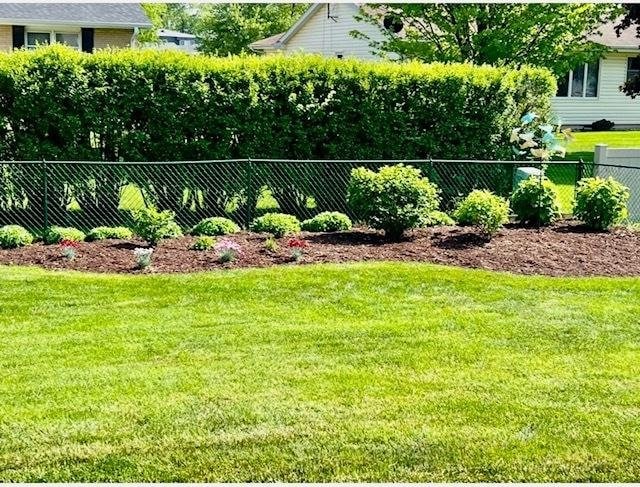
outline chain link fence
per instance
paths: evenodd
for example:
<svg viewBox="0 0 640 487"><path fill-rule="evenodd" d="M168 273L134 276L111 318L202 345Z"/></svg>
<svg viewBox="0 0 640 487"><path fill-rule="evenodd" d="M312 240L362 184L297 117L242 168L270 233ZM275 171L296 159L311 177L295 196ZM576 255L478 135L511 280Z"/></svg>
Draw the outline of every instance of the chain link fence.
<svg viewBox="0 0 640 487"><path fill-rule="evenodd" d="M352 216L345 197L351 169L363 166L374 170L386 164L404 163L416 167L440 188L443 211L451 211L458 200L474 189L487 189L506 197L513 191L516 169L523 166L540 168L539 164L524 161L396 160L241 160L134 163L36 161L0 162L0 224L19 224L36 233L51 225L72 226L84 230L103 225L113 226L130 224L130 211L151 205L174 211L181 227L188 230L204 217L227 216L246 228L253 218L270 211L278 211L295 215L302 220L323 211L340 211ZM558 188L563 214L571 213L576 184L581 177L595 174L595 165L574 161L561 161L546 164L546 175ZM622 182L631 188L632 193L640 194L640 170L626 169ZM609 170L615 178L617 172L613 168Z"/></svg>

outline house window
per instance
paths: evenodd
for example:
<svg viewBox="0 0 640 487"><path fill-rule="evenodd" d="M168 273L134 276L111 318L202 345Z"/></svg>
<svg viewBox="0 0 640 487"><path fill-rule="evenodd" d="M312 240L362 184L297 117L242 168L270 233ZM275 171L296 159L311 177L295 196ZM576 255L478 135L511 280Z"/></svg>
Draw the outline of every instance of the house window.
<svg viewBox="0 0 640 487"><path fill-rule="evenodd" d="M626 79L628 81L635 77L640 75L640 57L634 57L632 58L628 58L627 69L627 75Z"/></svg>
<svg viewBox="0 0 640 487"><path fill-rule="evenodd" d="M26 34L26 44L27 48L32 49L36 48L39 45L47 45L53 42L60 43L79 50L80 48L80 33L69 33L50 31L52 32L32 31L28 31Z"/></svg>
<svg viewBox="0 0 640 487"><path fill-rule="evenodd" d="M558 80L558 88L556 96L561 97L586 98L592 98L597 97L599 77L599 62L585 64L571 71Z"/></svg>

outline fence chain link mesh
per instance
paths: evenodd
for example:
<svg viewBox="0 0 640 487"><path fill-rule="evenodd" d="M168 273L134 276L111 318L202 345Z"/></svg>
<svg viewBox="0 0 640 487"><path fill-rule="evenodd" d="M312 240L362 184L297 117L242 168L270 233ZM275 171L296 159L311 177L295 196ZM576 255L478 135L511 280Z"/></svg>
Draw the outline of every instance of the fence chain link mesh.
<svg viewBox="0 0 640 487"><path fill-rule="evenodd" d="M381 161L341 160L336 161L243 159L239 160L132 163L36 161L0 162L0 224L19 224L33 231L41 231L48 226L56 225L76 227L85 231L97 226L130 225L131 211L152 205L175 212L178 223L185 231L204 218L214 216L228 217L247 229L253 218L270 211L277 211L292 214L301 219L309 218L322 211L340 211L353 217L347 203L346 195L351 169L363 166L374 170L384 165L402 163L416 167L440 188L443 211L451 211L458 200L474 189L487 189L507 198L513 191L515 168L526 166L541 168L540 164L522 161L388 160ZM546 175L558 188L563 214L571 214L576 185L580 177L596 174L614 176L628 186L640 187L640 169L615 167L601 168L575 161L547 163ZM630 202L639 208L631 214L640 217L640 193Z"/></svg>

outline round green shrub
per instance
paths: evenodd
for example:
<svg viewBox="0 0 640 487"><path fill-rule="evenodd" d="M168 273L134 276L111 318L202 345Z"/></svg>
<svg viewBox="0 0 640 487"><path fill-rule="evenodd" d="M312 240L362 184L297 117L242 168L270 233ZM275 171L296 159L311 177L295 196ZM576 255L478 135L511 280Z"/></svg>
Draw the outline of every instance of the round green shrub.
<svg viewBox="0 0 640 487"><path fill-rule="evenodd" d="M113 239L126 240L130 239L134 236L132 232L129 228L123 227L109 227L104 226L91 229L87 234L86 239L88 241L96 241L109 239Z"/></svg>
<svg viewBox="0 0 640 487"><path fill-rule="evenodd" d="M352 170L348 188L348 202L350 207L360 220L366 223L373 228L383 230L386 236L393 239L399 239L405 230L419 226L423 219L424 215L438 208L439 200L437 187L426 178L422 176L419 170L410 166L400 164L393 166L384 166L376 172L360 167Z"/></svg>
<svg viewBox="0 0 640 487"><path fill-rule="evenodd" d="M160 240L168 238L176 238L182 236L182 231L174 219L175 215L172 211L168 210L160 211L152 207L132 211L133 226L132 227L134 233L151 245L156 245Z"/></svg>
<svg viewBox="0 0 640 487"><path fill-rule="evenodd" d="M462 225L470 225L477 226L488 237L493 236L503 225L509 221L509 206L507 201L503 198L498 196L487 190L474 190L464 199L458 205L453 216L456 221Z"/></svg>
<svg viewBox="0 0 640 487"><path fill-rule="evenodd" d="M271 233L274 237L279 238L289 234L294 234L300 232L301 228L300 222L295 216L281 213L268 213L255 219L254 219L251 225L251 229L256 232Z"/></svg>
<svg viewBox="0 0 640 487"><path fill-rule="evenodd" d="M589 227L596 230L604 230L623 221L628 215L627 204L630 196L629 189L617 181L610 177L606 179L596 177L594 178L584 178L578 182L574 207L574 216L585 223Z"/></svg>
<svg viewBox="0 0 640 487"><path fill-rule="evenodd" d="M436 211L431 211L424 215L420 226L423 227L446 226L451 226L455 225L455 222L450 216L443 212L438 210L434 210Z"/></svg>
<svg viewBox="0 0 640 487"><path fill-rule="evenodd" d="M541 182L539 177L532 176L527 179L520 182L518 186L511 196L511 207L520 223L525 224L534 224L549 225L561 217L560 204L556 187L552 182L544 177Z"/></svg>
<svg viewBox="0 0 640 487"><path fill-rule="evenodd" d="M33 242L33 235L20 225L7 225L0 228L0 248L9 249L29 245Z"/></svg>
<svg viewBox="0 0 640 487"><path fill-rule="evenodd" d="M302 224L302 229L311 232L333 232L350 230L352 227L352 223L348 216L339 212L322 212L314 217L303 221Z"/></svg>
<svg viewBox="0 0 640 487"><path fill-rule="evenodd" d="M239 232L240 230L239 226L230 219L222 217L212 217L201 220L192 230L191 234L195 236L220 236Z"/></svg>
<svg viewBox="0 0 640 487"><path fill-rule="evenodd" d="M48 230L43 236L43 240L45 244L55 244L65 240L79 242L84 241L86 236L83 232L75 228L71 227L67 227L51 226Z"/></svg>
<svg viewBox="0 0 640 487"><path fill-rule="evenodd" d="M198 237L193 244L191 248L194 250L204 251L209 250L214 247L217 241L213 236L204 235Z"/></svg>

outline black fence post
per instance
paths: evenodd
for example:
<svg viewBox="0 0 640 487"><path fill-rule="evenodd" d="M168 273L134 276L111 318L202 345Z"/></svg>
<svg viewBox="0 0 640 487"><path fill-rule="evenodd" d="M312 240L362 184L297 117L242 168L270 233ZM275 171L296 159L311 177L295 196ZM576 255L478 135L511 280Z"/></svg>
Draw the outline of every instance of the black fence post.
<svg viewBox="0 0 640 487"><path fill-rule="evenodd" d="M48 232L49 226L49 219L48 196L48 166L46 161L43 157L42 163L43 175L43 235Z"/></svg>
<svg viewBox="0 0 640 487"><path fill-rule="evenodd" d="M250 157L247 160L247 177L245 185L247 193L247 199L245 217L245 229L249 229L251 222L253 218L253 213L256 203L256 199L255 191L253 185L253 163Z"/></svg>
<svg viewBox="0 0 640 487"><path fill-rule="evenodd" d="M582 158L580 158L578 162L576 174L576 184L577 186L577 182L581 180L584 176L584 162Z"/></svg>

